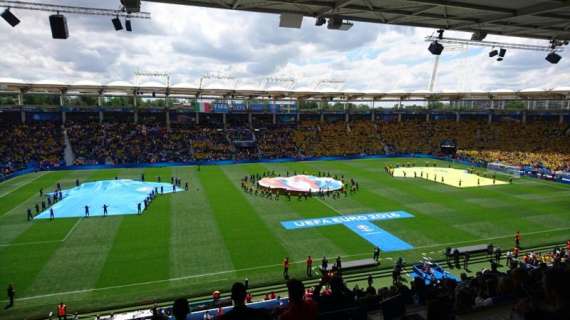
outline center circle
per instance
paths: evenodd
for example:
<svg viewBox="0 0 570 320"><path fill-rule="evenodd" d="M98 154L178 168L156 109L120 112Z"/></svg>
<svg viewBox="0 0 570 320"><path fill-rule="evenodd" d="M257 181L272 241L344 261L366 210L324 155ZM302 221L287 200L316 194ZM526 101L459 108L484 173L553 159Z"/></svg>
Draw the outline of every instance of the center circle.
<svg viewBox="0 0 570 320"><path fill-rule="evenodd" d="M343 188L343 182L330 177L319 177L311 175L295 175L288 177L266 177L259 180L258 185L265 188L282 190L286 191L311 193L330 192L340 190Z"/></svg>

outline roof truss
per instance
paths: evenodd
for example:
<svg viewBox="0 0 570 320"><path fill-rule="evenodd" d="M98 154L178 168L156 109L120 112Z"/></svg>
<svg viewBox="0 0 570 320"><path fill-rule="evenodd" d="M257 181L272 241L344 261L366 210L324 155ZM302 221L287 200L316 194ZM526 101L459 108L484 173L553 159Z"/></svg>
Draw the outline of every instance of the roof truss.
<svg viewBox="0 0 570 320"><path fill-rule="evenodd" d="M144 0L148 2L156 2L195 6L278 14L283 13L293 13L311 17L326 17L337 16L354 21L434 28L440 28L470 32L481 31L493 34L541 39L549 39L570 40L570 1L558 0L512 1L489 1L467 0L462 1L430 0Z"/></svg>

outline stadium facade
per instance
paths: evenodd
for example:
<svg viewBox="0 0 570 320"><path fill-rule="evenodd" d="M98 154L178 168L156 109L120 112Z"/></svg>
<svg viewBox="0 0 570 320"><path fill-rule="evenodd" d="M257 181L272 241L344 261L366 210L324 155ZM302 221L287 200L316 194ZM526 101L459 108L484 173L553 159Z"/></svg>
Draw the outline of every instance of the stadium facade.
<svg viewBox="0 0 570 320"><path fill-rule="evenodd" d="M124 81L112 82L105 85L88 81L82 81L72 84L46 81L31 83L13 80L0 82L0 108L4 113L19 112L21 121L26 121L26 113L61 113L59 120L65 122L67 114L77 112L98 112L100 122L104 119L104 113L121 111L133 114L133 121L137 122L139 112L165 112L165 119L168 125L170 118L178 113L194 114L192 120L199 124L201 113L216 114L225 125L232 114L248 115L246 120L251 125L254 114L273 114L273 123L301 121L302 117L323 120L329 114L344 115L344 120L348 121L353 117L359 118L368 117L373 120L391 120L395 118L399 121L406 117L424 117L428 121L434 118L460 120L462 116L485 117L490 122L504 115L526 122L528 117L557 117L560 123L565 122L570 111L570 87L559 87L551 89L532 88L520 90L499 89L490 91L473 91L463 92L453 91L431 92L423 90L410 92L395 90L385 92L359 91L335 91L331 90L315 91L300 89L289 90L282 88L265 89L245 88L201 88L182 83L167 87L159 83L149 82L137 86ZM280 115L287 115L282 120Z"/></svg>

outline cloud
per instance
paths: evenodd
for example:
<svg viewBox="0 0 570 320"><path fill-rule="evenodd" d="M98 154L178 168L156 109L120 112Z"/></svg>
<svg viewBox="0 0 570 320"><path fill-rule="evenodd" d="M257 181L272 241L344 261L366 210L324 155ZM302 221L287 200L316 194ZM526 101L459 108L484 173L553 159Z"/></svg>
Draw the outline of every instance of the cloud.
<svg viewBox="0 0 570 320"><path fill-rule="evenodd" d="M94 80L104 83L116 80L135 81L134 73L138 70L170 72L173 82L197 82L204 73L222 71L237 78L243 83L262 83L265 77L295 77L298 87L313 87L319 80L330 79L343 80L345 89L382 91L399 90L424 90L428 88L435 59L429 54L424 37L432 33L430 29L395 26L356 22L351 30L345 32L328 30L314 25L314 18L305 18L301 29L278 28L278 15L255 13L143 2L143 11L151 12L152 20L132 20L134 32L115 31L110 21L111 17L67 15L70 34L69 40L52 40L46 13L12 10L23 22L15 28L0 22L0 40L4 44L0 66L4 77L18 78L29 81L50 80L73 82L80 80ZM486 48L452 48L447 45L439 62L436 89L462 90L508 88L515 89L562 86L570 80L570 67L565 58L557 65L550 65L544 59L545 53L509 50L503 62L490 59ZM529 43L541 43L535 40L489 36L487 40ZM118 0L102 0L88 4L103 8L118 8ZM86 2L77 0L58 1L50 0L47 2L86 6ZM447 31L446 36L469 37L469 34ZM228 81L211 86L232 85Z"/></svg>

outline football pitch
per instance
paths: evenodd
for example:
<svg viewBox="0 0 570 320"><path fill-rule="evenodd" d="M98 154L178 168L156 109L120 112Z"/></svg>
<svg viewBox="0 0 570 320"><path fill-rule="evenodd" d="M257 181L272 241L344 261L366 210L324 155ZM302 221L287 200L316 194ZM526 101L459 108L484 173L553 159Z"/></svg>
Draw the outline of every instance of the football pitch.
<svg viewBox="0 0 570 320"><path fill-rule="evenodd" d="M306 257L311 254L317 264L324 255L331 261L340 254L346 260L372 257L373 245L342 224L289 230L281 226L283 221L402 210L411 214L414 218L370 221L414 247L409 250L384 253L382 267L389 267L399 255L411 263L425 256L441 258L444 247L488 243L508 249L514 245L513 236L516 230L521 230L523 247L564 242L570 236L570 186L528 178L515 179L513 184L460 188L427 180L392 177L384 171L384 166L415 161L411 159L369 159L363 160L266 163L195 167L181 167L41 172L18 177L0 184L0 289L4 292L9 282L16 288L16 307L0 311L0 319L13 319L44 316L61 301L67 304L70 312L95 310L172 299L181 296L206 295L216 289L226 292L233 282L247 278L251 286L282 282L281 260L287 256L294 262L290 272L293 277L304 278ZM139 179L144 172L147 181L156 181L159 175L166 182L174 175L190 183L190 191L160 195L142 215L135 215L26 221L26 211L40 201L39 189L52 190L59 181L64 189L73 187L77 178L82 182L122 178ZM240 186L240 180L245 176L272 170L278 173L324 171L354 179L359 183L359 191L336 199L329 197L304 200L281 198L276 200L245 193ZM0 298L2 308L7 302L3 294ZM441 167L448 167L446 162L438 162Z"/></svg>

